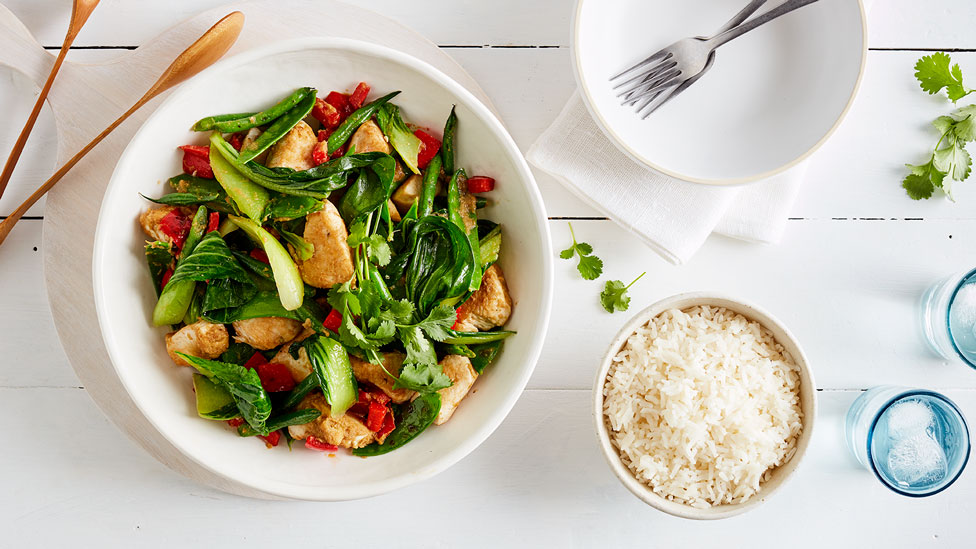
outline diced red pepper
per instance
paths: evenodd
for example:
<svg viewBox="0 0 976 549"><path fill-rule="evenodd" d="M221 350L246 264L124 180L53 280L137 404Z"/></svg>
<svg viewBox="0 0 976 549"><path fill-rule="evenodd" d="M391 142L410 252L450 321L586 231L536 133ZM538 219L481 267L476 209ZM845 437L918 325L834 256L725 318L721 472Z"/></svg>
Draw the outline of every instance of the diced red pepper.
<svg viewBox="0 0 976 549"><path fill-rule="evenodd" d="M178 249L182 248L189 233L192 223L192 219L178 208L174 208L159 220L159 228L163 233L171 238L173 243Z"/></svg>
<svg viewBox="0 0 976 549"><path fill-rule="evenodd" d="M323 322L323 326L327 329L333 332L338 332L342 322L342 314L336 309L332 309L327 316Z"/></svg>
<svg viewBox="0 0 976 549"><path fill-rule="evenodd" d="M256 369L262 385L267 392L277 392L288 391L294 388L296 384L287 366L279 363L265 363L256 365Z"/></svg>
<svg viewBox="0 0 976 549"><path fill-rule="evenodd" d="M178 148L183 151L183 169L185 173L203 178L214 179L213 171L209 161L209 146L186 145Z"/></svg>
<svg viewBox="0 0 976 549"><path fill-rule="evenodd" d="M452 325L451 330L458 330L460 326L461 320L463 303L461 307L460 305L456 310L456 319L454 324Z"/></svg>
<svg viewBox="0 0 976 549"><path fill-rule="evenodd" d="M313 165L317 166L326 162L330 159L330 154L329 156L327 141L321 141L316 144L311 153L311 157Z"/></svg>
<svg viewBox="0 0 976 549"><path fill-rule="evenodd" d="M305 444L306 448L313 450L333 452L338 450L338 446L334 445L328 444L321 440L310 436L305 439Z"/></svg>
<svg viewBox="0 0 976 549"><path fill-rule="evenodd" d="M340 124L342 117L337 107L320 98L316 98L314 107L311 112L312 116L320 122L324 126L328 128L334 128Z"/></svg>
<svg viewBox="0 0 976 549"><path fill-rule="evenodd" d="M366 425L368 429L374 432L378 431L382 428L385 417L389 409L378 401L372 401L369 406L369 408Z"/></svg>
<svg viewBox="0 0 976 549"><path fill-rule="evenodd" d="M474 176L467 179L468 192L473 193L480 193L492 191L495 186L495 181L493 178L485 176Z"/></svg>
<svg viewBox="0 0 976 549"><path fill-rule="evenodd" d="M227 140L229 144L234 147L237 151L241 151L246 134L243 132L239 132L230 135Z"/></svg>
<svg viewBox="0 0 976 549"><path fill-rule="evenodd" d="M418 155L417 166L424 169L438 152L441 146L441 141L419 129L414 131L414 135L421 140L421 146Z"/></svg>
<svg viewBox="0 0 976 549"><path fill-rule="evenodd" d="M349 104L354 109L358 109L362 107L370 91L370 86L364 82L360 82L357 86L354 91L349 97Z"/></svg>
<svg viewBox="0 0 976 549"><path fill-rule="evenodd" d="M266 264L271 264L265 251L261 249L255 248L249 252L250 257L256 260Z"/></svg>
<svg viewBox="0 0 976 549"><path fill-rule="evenodd" d="M334 131L334 129L329 128L323 129L318 130L317 135L318 142L327 141L328 139Z"/></svg>
<svg viewBox="0 0 976 549"><path fill-rule="evenodd" d="M370 397L375 401L380 403L384 405L388 405L392 399L385 393L381 391L376 391L369 393Z"/></svg>
<svg viewBox="0 0 976 549"><path fill-rule="evenodd" d="M394 414L391 412L387 414L382 427L376 434L377 438L382 438L394 430L395 424Z"/></svg>
<svg viewBox="0 0 976 549"><path fill-rule="evenodd" d="M160 284L160 291L162 291L168 283L173 274L174 270L171 266L163 275Z"/></svg>
<svg viewBox="0 0 976 549"><path fill-rule="evenodd" d="M236 428L240 426L244 423L244 419L240 417L236 417L229 420L227 420L227 424L232 427Z"/></svg>
<svg viewBox="0 0 976 549"><path fill-rule="evenodd" d="M279 444L281 436L280 431L273 431L266 436L258 435L258 438L262 439L265 443L268 448L276 447Z"/></svg>
<svg viewBox="0 0 976 549"><path fill-rule="evenodd" d="M210 212L209 216L207 229L206 233L212 232L218 230L220 221L218 212Z"/></svg>
<svg viewBox="0 0 976 549"><path fill-rule="evenodd" d="M250 359L243 366L249 369L254 369L263 364L267 364L267 359L259 352L255 352Z"/></svg>
<svg viewBox="0 0 976 549"><path fill-rule="evenodd" d="M341 119L345 119L352 111L351 105L349 103L349 96L332 90L325 98L325 102L333 106L339 113Z"/></svg>

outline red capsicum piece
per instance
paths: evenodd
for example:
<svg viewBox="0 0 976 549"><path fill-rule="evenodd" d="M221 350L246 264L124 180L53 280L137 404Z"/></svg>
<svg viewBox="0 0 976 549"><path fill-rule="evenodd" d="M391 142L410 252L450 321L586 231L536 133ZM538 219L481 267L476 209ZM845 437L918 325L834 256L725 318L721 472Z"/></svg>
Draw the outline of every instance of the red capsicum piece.
<svg viewBox="0 0 976 549"><path fill-rule="evenodd" d="M258 439L259 438L264 441L267 447L270 448L276 447L279 444L281 436L280 431L273 431L266 436L258 435Z"/></svg>
<svg viewBox="0 0 976 549"><path fill-rule="evenodd" d="M244 423L244 419L240 417L236 417L229 420L227 420L227 424L232 427L236 428L240 426Z"/></svg>
<svg viewBox="0 0 976 549"><path fill-rule="evenodd" d="M414 131L414 135L421 141L421 146L418 155L417 164L419 168L425 168L438 152L441 146L441 141L419 129Z"/></svg>
<svg viewBox="0 0 976 549"><path fill-rule="evenodd" d="M210 212L208 220L207 233L212 232L218 230L220 221L218 212Z"/></svg>
<svg viewBox="0 0 976 549"><path fill-rule="evenodd" d="M178 208L174 208L159 220L159 229L165 234L170 237L177 249L182 249L191 227L192 223L192 219Z"/></svg>
<svg viewBox="0 0 976 549"><path fill-rule="evenodd" d="M163 275L161 279L160 286L160 291L162 291L168 283L173 274L174 270L171 266Z"/></svg>
<svg viewBox="0 0 976 549"><path fill-rule="evenodd" d="M382 438L394 430L395 424L394 414L391 412L387 414L382 427L376 434L377 438Z"/></svg>
<svg viewBox="0 0 976 549"><path fill-rule="evenodd" d="M254 369L263 364L267 364L267 361L263 355L259 352L255 352L250 359L243 366L249 369Z"/></svg>
<svg viewBox="0 0 976 549"><path fill-rule="evenodd" d="M311 112L312 116L320 122L324 127L331 128L337 127L341 121L342 116L336 107L325 100L320 98L316 98L314 107Z"/></svg>
<svg viewBox="0 0 976 549"><path fill-rule="evenodd" d="M240 151L243 145L245 137L245 132L239 132L230 135L227 139L228 142L235 150Z"/></svg>
<svg viewBox="0 0 976 549"><path fill-rule="evenodd" d="M353 109L358 109L362 107L370 91L370 86L364 82L360 82L349 97L348 102Z"/></svg>
<svg viewBox="0 0 976 549"><path fill-rule="evenodd" d="M330 452L338 450L338 446L334 445L328 444L321 440L310 436L305 439L305 444L306 448L313 450L322 451L326 451Z"/></svg>
<svg viewBox="0 0 976 549"><path fill-rule="evenodd" d="M375 400L370 402L366 425L369 430L376 432L382 428L385 418L389 411L388 408L381 403Z"/></svg>
<svg viewBox="0 0 976 549"><path fill-rule="evenodd" d="M260 249L256 248L249 251L249 256L256 260L266 264L270 264L267 253Z"/></svg>
<svg viewBox="0 0 976 549"><path fill-rule="evenodd" d="M485 176L474 176L467 179L468 191L471 193L480 193L492 191L495 186L495 181L493 178Z"/></svg>
<svg viewBox="0 0 976 549"><path fill-rule="evenodd" d="M349 103L349 96L332 90L326 97L324 101L334 107L339 113L341 119L345 119L352 111L351 105Z"/></svg>
<svg viewBox="0 0 976 549"><path fill-rule="evenodd" d="M188 174L203 178L214 179L213 171L209 161L209 146L185 145L178 148L184 152L182 164L184 172Z"/></svg>
<svg viewBox="0 0 976 549"><path fill-rule="evenodd" d="M341 325L343 317L341 313L336 309L332 309L327 316L323 322L323 326L327 329L333 332L337 333Z"/></svg>
<svg viewBox="0 0 976 549"><path fill-rule="evenodd" d="M269 393L276 392L288 391L294 388L296 384L287 366L279 363L269 363L265 362L255 367L264 389Z"/></svg>

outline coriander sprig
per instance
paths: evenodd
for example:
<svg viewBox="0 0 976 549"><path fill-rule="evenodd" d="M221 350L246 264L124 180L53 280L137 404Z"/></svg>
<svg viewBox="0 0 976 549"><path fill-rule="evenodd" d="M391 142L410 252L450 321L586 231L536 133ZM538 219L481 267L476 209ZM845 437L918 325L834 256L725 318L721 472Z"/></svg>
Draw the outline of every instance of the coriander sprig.
<svg viewBox="0 0 976 549"><path fill-rule="evenodd" d="M562 259L571 259L576 254L579 258L577 269L584 280L595 280L602 274L603 266L603 261L598 257L592 254L592 246L585 242L577 242L571 223L569 223L569 227L573 242L571 246L560 253Z"/></svg>
<svg viewBox="0 0 976 549"><path fill-rule="evenodd" d="M962 72L958 64L951 64L951 59L949 55L943 52L937 52L931 55L920 58L915 65L915 76L918 80L922 89L930 94L935 94L945 88L948 98L954 103L976 90L966 88L963 84Z"/></svg>
<svg viewBox="0 0 976 549"><path fill-rule="evenodd" d="M604 289L600 295L600 300L602 305L607 312L612 313L619 311L625 311L629 308L630 298L627 293L630 287L647 273L643 272L629 284L625 286L620 280L611 280L606 282Z"/></svg>

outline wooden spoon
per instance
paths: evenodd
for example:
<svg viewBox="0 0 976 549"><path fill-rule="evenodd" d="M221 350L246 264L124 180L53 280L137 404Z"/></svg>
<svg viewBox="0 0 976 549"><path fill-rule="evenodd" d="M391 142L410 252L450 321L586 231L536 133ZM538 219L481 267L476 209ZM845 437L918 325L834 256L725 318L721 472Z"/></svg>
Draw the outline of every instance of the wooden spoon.
<svg viewBox="0 0 976 549"><path fill-rule="evenodd" d="M38 97L25 125L17 139L0 176L0 196L1 198L29 136L35 124L36 120L67 54L77 35L86 22L92 12L98 4L100 0L74 0L69 26L61 48L48 77Z"/></svg>
<svg viewBox="0 0 976 549"><path fill-rule="evenodd" d="M241 12L233 12L219 21L177 57L156 82L136 103L96 137L56 172L7 218L0 225L0 244L2 244L13 227L30 207L49 190L78 162L101 141L132 114L157 95L193 76L212 64L226 53L235 42L243 28L244 16Z"/></svg>

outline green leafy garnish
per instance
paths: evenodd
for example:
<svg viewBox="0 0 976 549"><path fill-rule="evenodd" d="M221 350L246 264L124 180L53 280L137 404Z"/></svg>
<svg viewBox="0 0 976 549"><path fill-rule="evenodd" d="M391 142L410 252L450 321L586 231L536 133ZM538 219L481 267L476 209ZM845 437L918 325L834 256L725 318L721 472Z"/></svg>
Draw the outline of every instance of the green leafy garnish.
<svg viewBox="0 0 976 549"><path fill-rule="evenodd" d="M232 396L244 420L259 433L265 436L268 432L265 421L270 417L272 406L268 395L262 385L256 370L237 365L195 357L177 351L176 354L215 384L222 386Z"/></svg>
<svg viewBox="0 0 976 549"><path fill-rule="evenodd" d="M927 163L917 165L907 164L911 172L903 181L902 186L913 200L927 199L932 196L936 188L941 188L949 198L953 199L951 182L966 180L971 172L972 160L965 147L967 143L976 139L976 105L970 105L959 109L951 116L942 116L933 121L933 125L941 135Z"/></svg>
<svg viewBox="0 0 976 549"><path fill-rule="evenodd" d="M603 264L602 260L598 256L592 255L592 246L585 242L577 242L571 223L569 223L573 244L568 248L562 251L559 256L563 259L570 259L576 254L579 258L577 269L584 280L595 280L602 274Z"/></svg>
<svg viewBox="0 0 976 549"><path fill-rule="evenodd" d="M629 308L630 298L627 294L628 289L647 273L644 272L626 286L620 280L611 280L606 282L604 289L600 295L600 300L602 305L607 312L612 313L619 311L625 311Z"/></svg>
<svg viewBox="0 0 976 549"><path fill-rule="evenodd" d="M963 86L962 71L958 64L951 64L950 56L942 52L938 52L920 58L915 65L915 76L918 80L921 88L930 94L935 94L945 88L948 98L954 103L974 91Z"/></svg>
<svg viewBox="0 0 976 549"><path fill-rule="evenodd" d="M384 266L388 264L391 258L391 250L386 238L379 234L368 235L366 224L360 221L353 224L350 228L349 234L347 242L351 249L363 245L367 254L373 262L380 266Z"/></svg>

